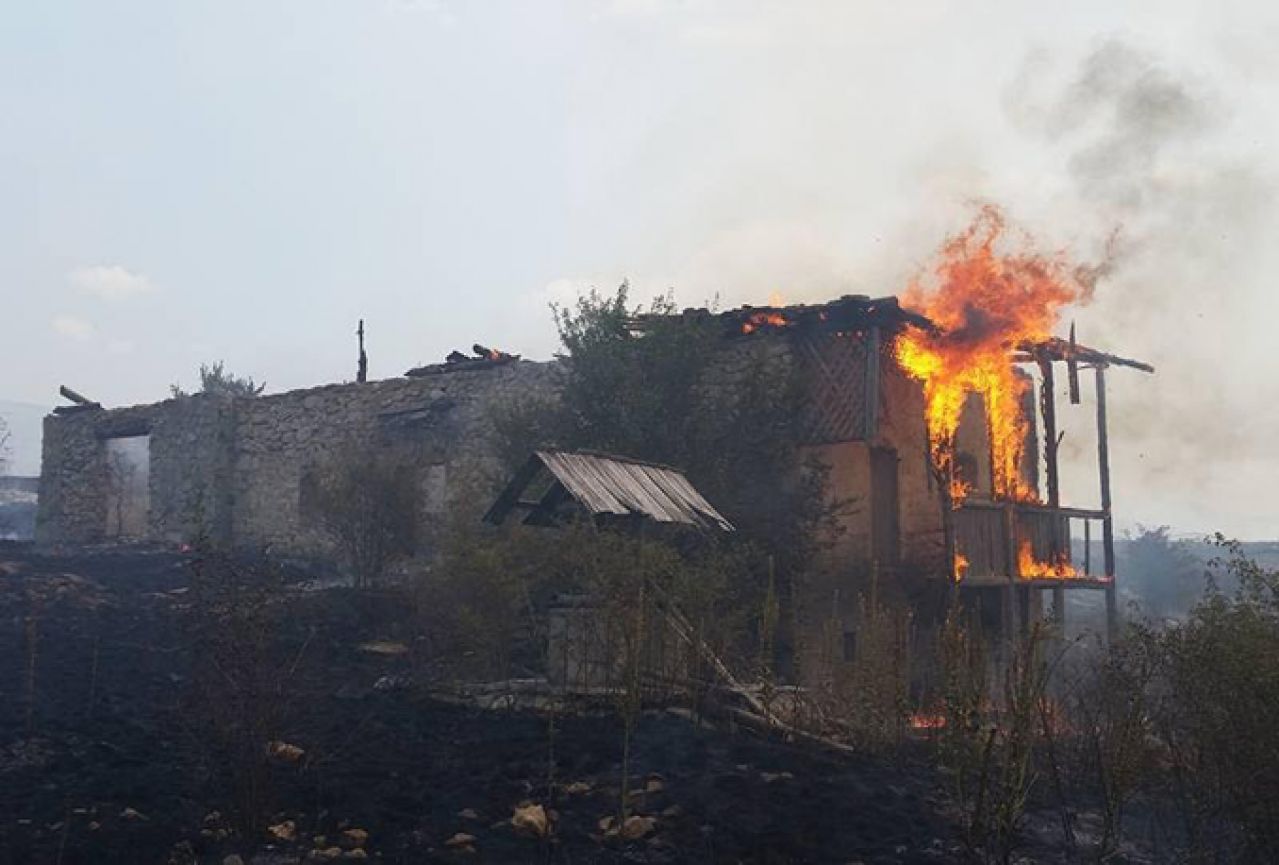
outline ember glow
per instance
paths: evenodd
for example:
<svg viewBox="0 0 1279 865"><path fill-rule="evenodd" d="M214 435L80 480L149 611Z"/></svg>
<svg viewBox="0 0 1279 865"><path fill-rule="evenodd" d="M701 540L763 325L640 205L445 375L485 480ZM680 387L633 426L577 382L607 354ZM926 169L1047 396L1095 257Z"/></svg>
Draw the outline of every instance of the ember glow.
<svg viewBox="0 0 1279 865"><path fill-rule="evenodd" d="M918 730L939 730L946 728L946 720L945 716L939 713L916 712L911 715L908 722L911 729Z"/></svg>
<svg viewBox="0 0 1279 865"><path fill-rule="evenodd" d="M904 294L905 305L915 308L938 325L938 332L909 330L897 338L894 351L901 368L924 384L931 457L938 472L950 481L951 498L956 504L969 494L968 487L955 479L955 438L968 392L982 395L990 438L994 494L1022 501L1037 500L1037 491L1024 480L1020 468L1029 423L1022 409L1027 382L1015 373L1009 355L1022 343L1050 338L1064 306L1089 300L1090 288L1060 256L1048 257L1034 252L1005 252L1006 223L1000 209L986 205L967 229L945 241L933 272L935 282L911 284Z"/></svg>
<svg viewBox="0 0 1279 865"><path fill-rule="evenodd" d="M780 311L772 310L761 310L752 313L742 325L743 334L749 334L763 327L769 327L778 328L786 326L790 323Z"/></svg>

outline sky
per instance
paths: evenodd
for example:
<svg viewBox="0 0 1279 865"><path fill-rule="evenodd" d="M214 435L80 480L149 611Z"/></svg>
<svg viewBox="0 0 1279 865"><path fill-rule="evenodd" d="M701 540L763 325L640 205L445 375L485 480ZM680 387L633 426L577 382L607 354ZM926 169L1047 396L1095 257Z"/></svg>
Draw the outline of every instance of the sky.
<svg viewBox="0 0 1279 865"><path fill-rule="evenodd" d="M356 320L365 318L372 377L389 377L477 342L544 359L557 348L548 304L628 280L639 299L670 290L683 305L821 301L847 293L894 294L927 267L933 250L984 202L997 202L1038 247L1090 261L1113 254L1093 302L1069 313L1082 341L1155 363L1155 377L1117 369L1109 376L1115 504L1124 521L1253 538L1279 537L1278 366L1272 357L1278 217L1274 193L1279 161L1279 14L1271 4L1216 2L753 2L746 0L601 0L597 2L401 0L50 2L8 7L0 25L0 399L15 416L14 462L36 462L32 415L55 404L60 383L111 406L158 400L174 382L191 388L200 364L217 360L277 391L354 377ZM1065 412L1066 496L1082 506L1096 503L1088 406Z"/></svg>

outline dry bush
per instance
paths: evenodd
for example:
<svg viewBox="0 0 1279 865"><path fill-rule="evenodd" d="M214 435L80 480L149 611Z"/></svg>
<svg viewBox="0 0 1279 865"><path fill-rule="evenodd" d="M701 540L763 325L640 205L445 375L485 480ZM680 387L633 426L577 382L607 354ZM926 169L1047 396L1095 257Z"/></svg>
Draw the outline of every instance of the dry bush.
<svg viewBox="0 0 1279 865"><path fill-rule="evenodd" d="M965 625L955 611L943 625L938 642L940 673L939 691L941 715L946 719L937 740L939 762L952 778L954 800L961 813L966 843L974 855L983 862L1010 862L1019 840L1020 829L1036 777L1036 752L1051 668L1045 654L1050 635L1041 623L1033 623L1025 634L1018 637L1004 664L998 689L990 687L987 646L981 634Z"/></svg>
<svg viewBox="0 0 1279 865"><path fill-rule="evenodd" d="M243 565L221 555L203 554L192 565L190 641L194 665L184 713L197 749L214 776L223 778L233 793L236 816L245 831L261 828L272 811L273 801L268 743L283 738L296 706L295 677L307 643L282 648L277 634L284 586L280 573L268 563Z"/></svg>
<svg viewBox="0 0 1279 865"><path fill-rule="evenodd" d="M818 696L828 729L859 749L872 753L886 753L902 743L910 711L910 688L912 676L911 644L913 629L912 614L908 608L883 602L877 594L876 580L872 579L870 593L859 596L852 623L855 646L851 659L844 659L844 621L834 616L828 623L824 637L823 665L828 669Z"/></svg>
<svg viewBox="0 0 1279 865"><path fill-rule="evenodd" d="M350 446L322 471L316 486L315 510L324 529L334 542L337 552L350 570L357 588L368 588L381 581L390 566L413 555L417 551L421 492L415 467L400 455L368 446Z"/></svg>
<svg viewBox="0 0 1279 865"><path fill-rule="evenodd" d="M415 582L415 597L433 661L446 667L448 678L483 678L504 679L517 674L530 675L542 662L542 613L554 592L567 583L557 577L557 533L517 526L500 530L487 528L470 519L455 519L445 531L438 561Z"/></svg>
<svg viewBox="0 0 1279 865"><path fill-rule="evenodd" d="M1184 820L1184 856L1191 861L1279 861L1279 723L1279 665L1279 572L1267 571L1245 557L1238 545L1218 539L1226 554L1220 564L1240 588L1232 595L1212 591L1191 613L1184 625L1143 634L1162 667L1155 682L1152 716L1168 764L1171 788Z"/></svg>
<svg viewBox="0 0 1279 865"><path fill-rule="evenodd" d="M1122 839L1126 809L1139 790L1150 783L1157 762L1150 721L1152 685L1161 665L1157 646L1137 630L1130 631L1119 643L1087 654L1072 666L1062 665L1054 690L1053 717L1045 710L1041 726L1067 837L1073 841L1074 813L1082 803L1099 803L1101 830L1092 852L1100 861L1115 855Z"/></svg>

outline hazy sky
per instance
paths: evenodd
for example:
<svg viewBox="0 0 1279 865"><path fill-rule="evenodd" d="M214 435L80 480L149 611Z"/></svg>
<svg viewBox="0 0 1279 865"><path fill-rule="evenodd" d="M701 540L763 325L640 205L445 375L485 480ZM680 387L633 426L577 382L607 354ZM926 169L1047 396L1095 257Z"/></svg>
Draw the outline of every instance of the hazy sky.
<svg viewBox="0 0 1279 865"><path fill-rule="evenodd" d="M367 319L372 375L385 378L478 341L540 359L556 347L546 302L629 278L641 296L672 288L681 302L816 301L845 293L894 294L978 199L998 201L1048 249L1066 248L1089 258L1119 226L1116 267L1092 306L1073 313L1082 340L1150 360L1160 368L1154 379L1117 370L1112 376L1116 506L1126 519L1255 537L1279 537L1279 391L1272 333L1277 312L1274 189L1279 139L1279 13L1266 3L852 3L628 0L590 3L375 0L164 2L11 3L0 20L0 317L0 399L49 406L63 382L111 406L161 399L175 380L190 387L200 362L219 359L279 390L353 377L355 319ZM1082 417L1063 445L1081 465L1092 446ZM1092 476L1080 475L1066 488L1081 505L1096 499Z"/></svg>

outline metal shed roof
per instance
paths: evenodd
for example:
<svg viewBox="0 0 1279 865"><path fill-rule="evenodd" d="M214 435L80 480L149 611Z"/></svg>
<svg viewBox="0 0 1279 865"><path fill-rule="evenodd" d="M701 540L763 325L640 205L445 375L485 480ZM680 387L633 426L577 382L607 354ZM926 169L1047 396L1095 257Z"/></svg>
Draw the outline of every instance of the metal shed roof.
<svg viewBox="0 0 1279 865"><path fill-rule="evenodd" d="M590 453L543 450L535 453L499 497L484 518L499 524L515 506L536 507L535 503L521 502L521 496L543 466L568 495L593 515L642 516L661 523L678 523L733 532L735 528L698 492L681 472L673 468L626 458Z"/></svg>

